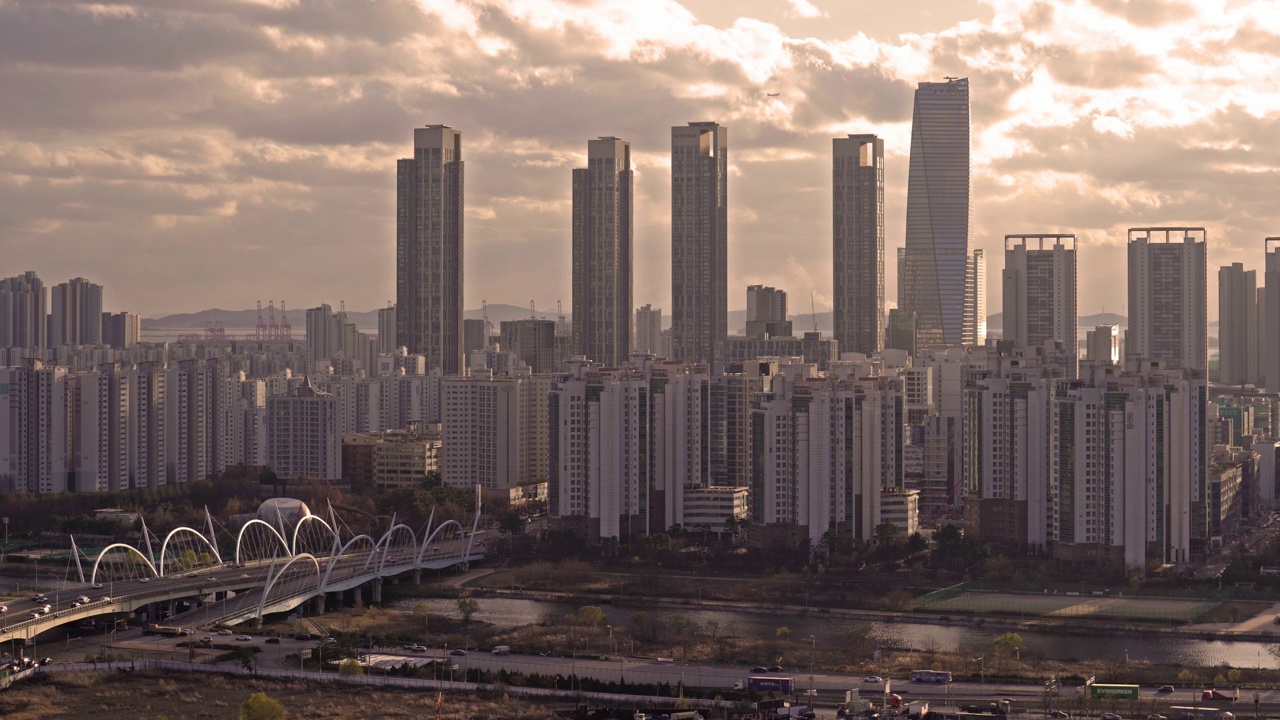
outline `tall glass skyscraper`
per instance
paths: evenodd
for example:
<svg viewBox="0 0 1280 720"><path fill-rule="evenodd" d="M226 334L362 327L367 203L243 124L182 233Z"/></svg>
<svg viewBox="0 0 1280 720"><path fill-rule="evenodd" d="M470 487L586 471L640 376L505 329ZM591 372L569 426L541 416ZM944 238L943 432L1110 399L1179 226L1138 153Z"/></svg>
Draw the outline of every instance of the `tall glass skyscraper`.
<svg viewBox="0 0 1280 720"><path fill-rule="evenodd" d="M672 128L672 310L673 359L713 363L721 358L727 331L727 128L714 122L691 122L688 126Z"/></svg>
<svg viewBox="0 0 1280 720"><path fill-rule="evenodd" d="M974 307L973 298L983 289L969 286L976 280L969 248L972 227L970 157L970 116L968 79L958 78L939 83L920 83L915 94L909 168L906 235L901 295L905 309L916 314L917 349L923 350L966 342L974 342L973 332L965 333L965 306Z"/></svg>
<svg viewBox="0 0 1280 720"><path fill-rule="evenodd" d="M409 353L425 355L428 369L440 368L446 376L460 374L462 370L463 308L463 165L461 154L461 132L444 125L430 125L414 129L414 158L398 160L397 195L397 248L396 345L406 347Z"/></svg>

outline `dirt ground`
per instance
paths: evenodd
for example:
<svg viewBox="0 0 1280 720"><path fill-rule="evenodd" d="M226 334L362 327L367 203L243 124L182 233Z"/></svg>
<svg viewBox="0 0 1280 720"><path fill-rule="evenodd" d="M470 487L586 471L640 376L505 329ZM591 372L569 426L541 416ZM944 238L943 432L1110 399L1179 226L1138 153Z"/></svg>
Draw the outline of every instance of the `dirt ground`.
<svg viewBox="0 0 1280 720"><path fill-rule="evenodd" d="M58 718L93 718L97 720L168 720L225 719L239 717L239 706L255 692L264 692L284 706L290 719L435 718L437 694L433 691L411 691L316 683L290 682L208 674L139 673L129 675L101 672L47 674L18 684L0 694L0 717L9 720L42 720ZM469 694L446 692L443 697L442 717L452 720L475 717L546 718L551 714L547 708L521 700L498 697L481 699Z"/></svg>

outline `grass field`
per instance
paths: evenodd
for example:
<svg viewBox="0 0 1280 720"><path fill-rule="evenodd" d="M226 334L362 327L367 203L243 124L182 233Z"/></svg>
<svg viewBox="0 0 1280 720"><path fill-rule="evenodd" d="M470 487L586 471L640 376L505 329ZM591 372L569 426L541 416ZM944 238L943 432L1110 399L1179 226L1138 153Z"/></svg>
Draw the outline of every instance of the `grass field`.
<svg viewBox="0 0 1280 720"><path fill-rule="evenodd" d="M1064 618L1099 618L1129 620L1191 622L1212 611L1223 603L1219 600L1112 596L1101 597L1058 594L1013 593L968 591L953 597L931 603L927 607L932 612L986 613ZM1259 611L1267 606L1260 603Z"/></svg>

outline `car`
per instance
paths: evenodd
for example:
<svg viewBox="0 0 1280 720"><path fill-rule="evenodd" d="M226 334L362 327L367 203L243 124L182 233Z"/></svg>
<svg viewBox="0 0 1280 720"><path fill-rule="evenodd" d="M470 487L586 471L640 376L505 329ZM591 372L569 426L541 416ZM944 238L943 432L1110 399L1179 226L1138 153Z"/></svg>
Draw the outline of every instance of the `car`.
<svg viewBox="0 0 1280 720"><path fill-rule="evenodd" d="M209 575L204 578L207 580L217 580L217 577L213 575Z"/></svg>
<svg viewBox="0 0 1280 720"><path fill-rule="evenodd" d="M268 637L265 642L268 644L280 644L280 637Z"/></svg>
<svg viewBox="0 0 1280 720"><path fill-rule="evenodd" d="M1157 713L1154 713L1147 715L1146 720L1168 720L1166 716Z"/></svg>
<svg viewBox="0 0 1280 720"><path fill-rule="evenodd" d="M148 577L143 577L138 580L139 583L148 583L152 580Z"/></svg>
<svg viewBox="0 0 1280 720"><path fill-rule="evenodd" d="M251 576L250 575L246 573L242 573L239 577L241 578L239 579L247 579Z"/></svg>
<svg viewBox="0 0 1280 720"><path fill-rule="evenodd" d="M1063 719L1070 717L1069 713L1062 710L1053 710L1048 713L1048 717L1052 718Z"/></svg>
<svg viewBox="0 0 1280 720"><path fill-rule="evenodd" d="M203 636L200 641L203 644L208 645L213 643L213 637L209 636Z"/></svg>
<svg viewBox="0 0 1280 720"><path fill-rule="evenodd" d="M87 604L91 602L91 600L88 596L82 595L76 599L83 604Z"/></svg>
<svg viewBox="0 0 1280 720"><path fill-rule="evenodd" d="M416 644L412 645L408 648L411 652L419 653L427 652L427 649L424 645Z"/></svg>
<svg viewBox="0 0 1280 720"><path fill-rule="evenodd" d="M30 616L33 619L38 619L44 615L43 611L37 610L32 612Z"/></svg>
<svg viewBox="0 0 1280 720"><path fill-rule="evenodd" d="M234 633L228 629L221 629L216 633L220 636L230 636Z"/></svg>
<svg viewBox="0 0 1280 720"><path fill-rule="evenodd" d="M1169 694L1175 692L1175 687L1170 685L1166 685L1158 688L1156 692L1159 694Z"/></svg>
<svg viewBox="0 0 1280 720"><path fill-rule="evenodd" d="M1104 713L1100 716L1100 720L1124 720L1120 715L1113 713Z"/></svg>
<svg viewBox="0 0 1280 720"><path fill-rule="evenodd" d="M324 641L324 645L334 645L338 642L337 638L333 637L327 637Z"/></svg>
<svg viewBox="0 0 1280 720"><path fill-rule="evenodd" d="M302 641L308 641L312 639L312 636L308 633L300 633L295 635L295 640Z"/></svg>
<svg viewBox="0 0 1280 720"><path fill-rule="evenodd" d="M189 636L193 635L193 630L189 628L184 628L179 631L179 635L184 636Z"/></svg>
<svg viewBox="0 0 1280 720"><path fill-rule="evenodd" d="M72 602L72 608L78 608L82 606L81 602L77 600Z"/></svg>
<svg viewBox="0 0 1280 720"><path fill-rule="evenodd" d="M91 586L92 588L93 589L101 589L105 586L104 585L103 583L95 583Z"/></svg>
<svg viewBox="0 0 1280 720"><path fill-rule="evenodd" d="M235 641L244 642L248 642L252 640L251 636L243 635L239 635L235 637Z"/></svg>
<svg viewBox="0 0 1280 720"><path fill-rule="evenodd" d="M111 602L112 600L113 599L109 596L102 596L100 599L101 602Z"/></svg>
<svg viewBox="0 0 1280 720"><path fill-rule="evenodd" d="M763 666L756 666L751 668L750 672L755 673L765 673L769 672L768 668Z"/></svg>
<svg viewBox="0 0 1280 720"><path fill-rule="evenodd" d="M52 612L52 606L47 604L43 606L42 610L46 613L48 613Z"/></svg>
<svg viewBox="0 0 1280 720"><path fill-rule="evenodd" d="M467 656L467 651L460 649L455 649L448 652L452 656Z"/></svg>
<svg viewBox="0 0 1280 720"><path fill-rule="evenodd" d="M185 574L184 577L187 578L193 578L197 577L197 573L193 572Z"/></svg>
<svg viewBox="0 0 1280 720"><path fill-rule="evenodd" d="M864 677L863 682L865 684L883 684L884 680L882 677L873 675Z"/></svg>
<svg viewBox="0 0 1280 720"><path fill-rule="evenodd" d="M0 613L8 613L8 607L5 605L0 605Z"/></svg>
<svg viewBox="0 0 1280 720"><path fill-rule="evenodd" d="M779 665L773 665L768 668L768 672L775 672L773 673L785 672L784 668Z"/></svg>

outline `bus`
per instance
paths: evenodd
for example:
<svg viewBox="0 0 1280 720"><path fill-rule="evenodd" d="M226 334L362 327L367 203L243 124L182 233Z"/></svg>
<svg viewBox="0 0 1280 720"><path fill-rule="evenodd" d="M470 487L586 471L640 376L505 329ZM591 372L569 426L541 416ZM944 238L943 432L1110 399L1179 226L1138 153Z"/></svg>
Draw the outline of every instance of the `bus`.
<svg viewBox="0 0 1280 720"><path fill-rule="evenodd" d="M928 670L912 670L912 681L923 683L937 683L944 684L952 682L952 675L951 671Z"/></svg>
<svg viewBox="0 0 1280 720"><path fill-rule="evenodd" d="M1112 684L1094 683L1089 686L1089 693L1091 698L1121 699L1137 699L1139 696L1139 686L1130 684Z"/></svg>

